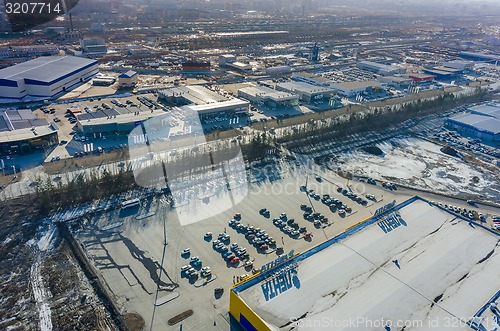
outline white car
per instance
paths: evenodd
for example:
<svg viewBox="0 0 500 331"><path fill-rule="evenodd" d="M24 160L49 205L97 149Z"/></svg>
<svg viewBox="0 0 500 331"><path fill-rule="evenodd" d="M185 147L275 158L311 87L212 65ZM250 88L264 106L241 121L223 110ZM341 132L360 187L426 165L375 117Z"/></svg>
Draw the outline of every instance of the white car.
<svg viewBox="0 0 500 331"><path fill-rule="evenodd" d="M181 272L184 272L192 268L191 267L190 265L185 265L181 267Z"/></svg>
<svg viewBox="0 0 500 331"><path fill-rule="evenodd" d="M190 253L190 248L186 248L181 251L181 255L186 255Z"/></svg>

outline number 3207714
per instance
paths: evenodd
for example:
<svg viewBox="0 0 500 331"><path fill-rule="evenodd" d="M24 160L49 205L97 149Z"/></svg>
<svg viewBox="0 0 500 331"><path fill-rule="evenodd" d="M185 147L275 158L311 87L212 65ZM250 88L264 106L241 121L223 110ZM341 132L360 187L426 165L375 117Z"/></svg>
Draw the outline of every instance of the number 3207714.
<svg viewBox="0 0 500 331"><path fill-rule="evenodd" d="M42 2L21 2L7 1L5 4L5 9L7 14L59 14L64 10L62 10L59 2L52 4L49 2L46 3Z"/></svg>

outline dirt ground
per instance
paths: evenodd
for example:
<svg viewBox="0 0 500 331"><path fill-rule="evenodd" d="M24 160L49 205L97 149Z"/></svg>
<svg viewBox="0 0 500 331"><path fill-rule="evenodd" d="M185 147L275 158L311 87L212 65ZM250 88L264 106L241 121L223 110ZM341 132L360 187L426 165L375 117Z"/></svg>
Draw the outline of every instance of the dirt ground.
<svg viewBox="0 0 500 331"><path fill-rule="evenodd" d="M0 192L3 186L4 187L8 185L16 182L21 180L22 176L22 173L17 174L17 176L15 179L13 174L4 176L0 173Z"/></svg>
<svg viewBox="0 0 500 331"><path fill-rule="evenodd" d="M53 330L117 330L98 296L96 296L90 282L85 276L65 241L55 238L52 242L53 247L46 251L40 250L37 244L37 239L45 227L36 219L37 211L29 209L33 204L29 197L16 200L10 200L0 205L0 221L2 225L0 229L0 277L2 285L0 289L0 330L31 330L40 329L40 308L34 290L33 270L35 265L39 265L41 283L45 293L45 302L50 309L50 318ZM31 217L26 215L35 215Z"/></svg>

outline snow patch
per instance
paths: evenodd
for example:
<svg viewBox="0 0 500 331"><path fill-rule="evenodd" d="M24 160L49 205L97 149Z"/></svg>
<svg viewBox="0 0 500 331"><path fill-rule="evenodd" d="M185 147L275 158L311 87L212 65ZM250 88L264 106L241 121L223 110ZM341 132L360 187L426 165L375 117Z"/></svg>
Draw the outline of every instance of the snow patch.
<svg viewBox="0 0 500 331"><path fill-rule="evenodd" d="M39 255L37 259L34 263L31 268L30 281L36 305L39 312L39 325L41 331L52 331L51 312L50 306L48 300L50 292L48 292L44 286L40 270L41 260Z"/></svg>

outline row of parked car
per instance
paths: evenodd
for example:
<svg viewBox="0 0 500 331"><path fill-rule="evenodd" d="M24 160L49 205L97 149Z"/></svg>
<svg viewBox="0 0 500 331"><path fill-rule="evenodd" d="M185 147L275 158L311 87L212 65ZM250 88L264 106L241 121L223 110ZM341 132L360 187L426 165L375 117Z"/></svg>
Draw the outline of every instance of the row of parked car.
<svg viewBox="0 0 500 331"><path fill-rule="evenodd" d="M189 258L189 264L185 265L181 267L181 274L184 274L187 278L191 279L195 279L199 277L199 276L204 277L208 277L212 275L211 270L209 266L202 267L202 260L197 256L193 256ZM181 256L186 257L190 255L190 248L186 248L181 251ZM199 275L197 269L201 267L200 273Z"/></svg>
<svg viewBox="0 0 500 331"><path fill-rule="evenodd" d="M235 218L229 222L229 225L234 228L238 232L244 235L247 240L248 240L249 244L253 245L256 249L261 251L265 251L271 246L275 245L276 241L264 230L259 228L252 225L244 225L240 223L240 219Z"/></svg>
<svg viewBox="0 0 500 331"><path fill-rule="evenodd" d="M482 153L493 157L500 158L500 152L492 148L482 145L478 139L472 139L467 141L463 141L461 136L458 133L449 131L449 132L446 131L441 133L435 133L433 136L434 138L451 146L459 149Z"/></svg>
<svg viewBox="0 0 500 331"><path fill-rule="evenodd" d="M286 214L285 212L281 213L279 218L274 218L273 220L273 224L277 227L284 233L288 235L293 238L297 238L302 232L306 232L306 228L305 227L301 228L300 227L298 223L292 218L288 218Z"/></svg>
<svg viewBox="0 0 500 331"><path fill-rule="evenodd" d="M160 104L147 97L143 96L138 96L137 99L140 102L150 109L161 108Z"/></svg>
<svg viewBox="0 0 500 331"><path fill-rule="evenodd" d="M303 218L313 223L316 228L320 227L323 223L328 224L329 222L328 218L323 214L319 212L313 212L312 206L308 206L304 204L300 204L300 209L304 211ZM306 232L308 231L303 231L303 227L299 230L302 232Z"/></svg>
<svg viewBox="0 0 500 331"><path fill-rule="evenodd" d="M452 205L444 204L440 202L431 201L430 203L436 205L437 205L450 211L459 214L472 220L475 219L475 211L476 210L459 207ZM479 220L484 222L486 220L485 216L481 213L477 213L478 218ZM473 200L468 200L471 201Z"/></svg>

